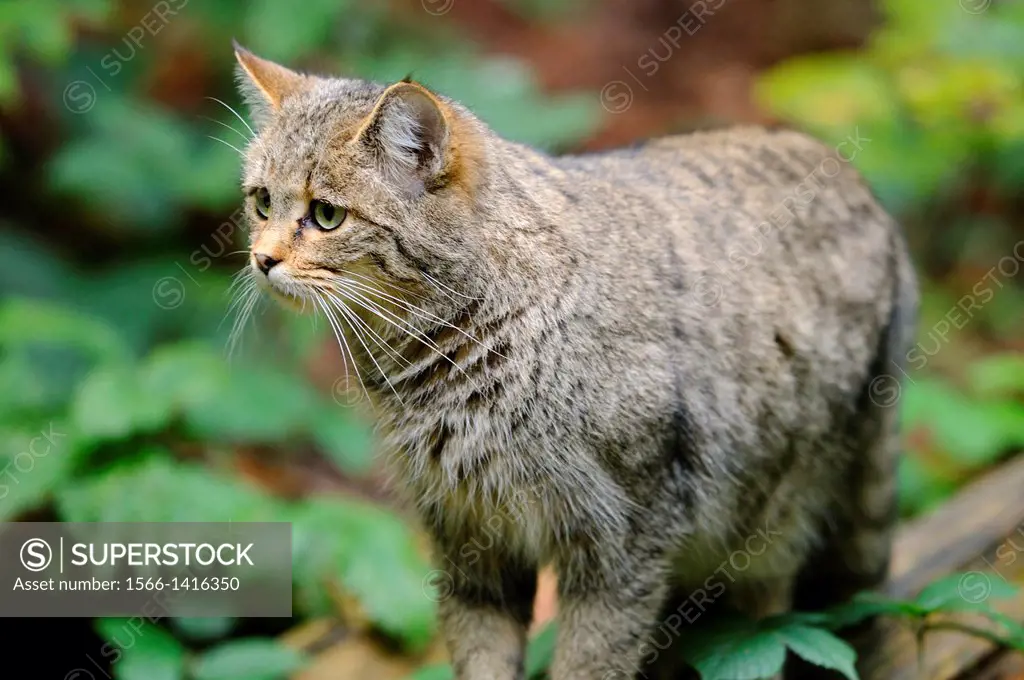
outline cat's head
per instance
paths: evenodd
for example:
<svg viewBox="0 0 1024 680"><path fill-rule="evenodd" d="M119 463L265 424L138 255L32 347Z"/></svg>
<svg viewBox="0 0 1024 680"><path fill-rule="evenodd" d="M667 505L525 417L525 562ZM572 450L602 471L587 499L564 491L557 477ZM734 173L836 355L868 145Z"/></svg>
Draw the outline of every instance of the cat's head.
<svg viewBox="0 0 1024 680"><path fill-rule="evenodd" d="M251 230L251 272L259 284L285 302L308 302L327 289L340 296L339 285L368 296L357 284L416 288L431 271L455 266L472 255L470 229L479 203L477 193L486 164L481 137L486 131L465 109L409 80L386 86L359 80L327 78L301 74L258 57L235 44L239 83L255 124L255 136L245 151L242 183Z"/></svg>

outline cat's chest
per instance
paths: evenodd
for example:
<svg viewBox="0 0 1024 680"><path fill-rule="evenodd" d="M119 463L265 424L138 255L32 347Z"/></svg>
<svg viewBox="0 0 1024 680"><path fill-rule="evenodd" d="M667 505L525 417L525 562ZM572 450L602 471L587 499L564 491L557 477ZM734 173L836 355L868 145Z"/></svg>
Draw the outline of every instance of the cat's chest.
<svg viewBox="0 0 1024 680"><path fill-rule="evenodd" d="M511 428L499 422L455 418L429 416L418 422L408 417L403 427L392 430L386 442L399 467L398 476L410 497L425 511L427 523L454 542L465 559L482 557L488 552L520 555L533 562L543 563L551 558L568 535L583 531L597 536L612 519L622 519L607 506L616 499L607 493L608 483L595 465L591 475L580 454L574 458L579 461L568 474L551 474L554 467L545 455L549 452L538 445L542 438L525 436L529 427Z"/></svg>
<svg viewBox="0 0 1024 680"><path fill-rule="evenodd" d="M517 489L521 480L529 476L532 454L525 440L517 435L505 419L465 408L462 404L447 404L438 399L426 408L406 409L382 420L383 446L390 454L400 457L408 481L422 480L427 487L454 493L470 492L467 502L475 495L504 497Z"/></svg>
<svg viewBox="0 0 1024 680"><path fill-rule="evenodd" d="M455 537L460 559L469 564L492 557L499 562L512 554L533 562L545 562L551 552L554 525L559 521L540 497L529 488L514 489L501 498L477 490L461 487L438 499L445 515L443 523L449 536Z"/></svg>
<svg viewBox="0 0 1024 680"><path fill-rule="evenodd" d="M512 558L517 562L539 564L549 562L556 533L551 530L555 521L549 503L534 488L507 484L482 484L479 479L453 481L437 471L427 471L419 476L407 474L407 470L398 476L405 493L417 508L424 525L433 537L439 559L457 565L461 569L498 570Z"/></svg>

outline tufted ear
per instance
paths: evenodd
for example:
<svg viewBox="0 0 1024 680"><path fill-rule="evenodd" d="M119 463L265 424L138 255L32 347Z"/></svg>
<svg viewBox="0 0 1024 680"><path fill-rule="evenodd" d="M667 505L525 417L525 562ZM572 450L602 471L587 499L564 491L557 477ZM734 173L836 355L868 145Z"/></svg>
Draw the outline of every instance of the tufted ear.
<svg viewBox="0 0 1024 680"><path fill-rule="evenodd" d="M232 41L238 66L236 73L239 88L250 109L251 115L257 125L261 125L280 108L281 104L286 98L305 87L309 81L308 77L270 61L258 57L240 45L236 41Z"/></svg>
<svg viewBox="0 0 1024 680"><path fill-rule="evenodd" d="M357 139L376 159L384 175L400 189L417 194L432 186L443 172L449 161L451 129L444 104L425 88L414 82L402 81L387 88L379 98L372 112L357 133Z"/></svg>

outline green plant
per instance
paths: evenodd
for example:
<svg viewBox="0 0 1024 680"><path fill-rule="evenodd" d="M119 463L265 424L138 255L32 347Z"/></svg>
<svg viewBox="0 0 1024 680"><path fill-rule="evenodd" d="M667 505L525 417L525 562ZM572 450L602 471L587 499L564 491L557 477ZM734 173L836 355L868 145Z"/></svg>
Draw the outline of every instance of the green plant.
<svg viewBox="0 0 1024 680"><path fill-rule="evenodd" d="M314 445L342 471L357 477L366 473L371 455L368 427L342 407L267 361L238 371L205 343L192 341L163 345L137 359L110 327L100 321L61 308L11 300L0 306L0 379L16 398L0 414L0 433L4 445L0 459L10 473L0 505L0 517L8 519L52 503L60 520L79 522L284 521L293 525L293 554L297 612L306 615L331 613L334 591L351 593L374 625L410 647L419 649L433 637L434 605L421 589L427 566L410 532L394 514L364 502L338 498L313 498L288 502L228 475L230 460L224 457L234 446L273 445L285 450ZM178 454L199 440L207 445L203 466ZM53 441L46 449L29 445L41 431Z"/></svg>
<svg viewBox="0 0 1024 680"><path fill-rule="evenodd" d="M111 618L96 620L96 631L107 641L103 651L110 660L115 680L281 680L301 668L305 660L303 655L271 639L255 638L241 638L218 644L200 653L192 652L177 638L155 623L139 623L126 619Z"/></svg>
<svg viewBox="0 0 1024 680"><path fill-rule="evenodd" d="M835 144L856 130L870 139L869 150L853 159L888 206L900 215L917 209L958 185L981 161L1002 186L1013 186L1022 168L998 150L1019 150L1024 141L1024 91L1021 87L1024 62L1024 11L1016 4L995 4L984 13L970 14L955 3L936 3L925 0L887 0L882 3L887 20L862 51L800 57L786 61L765 75L758 86L759 99L771 110L806 127Z"/></svg>
<svg viewBox="0 0 1024 680"><path fill-rule="evenodd" d="M976 574L952 574L932 583L911 600L895 600L865 593L846 604L821 613L794 612L769 618L757 623L734 619L712 629L683 637L681 655L692 662L704 680L754 680L771 677L782 669L787 649L811 664L838 671L845 677L855 680L859 677L854 667L856 656L854 650L836 635L836 631L875 616L895 617L903 620L914 629L919 644L928 631L951 629L982 637L995 643L1024 651L1024 627L992 608L989 600L1015 596L1016 589L1002 582L988 582L990 590L982 601L974 602L967 600L963 591L964 580ZM988 619L994 628L987 629L950 620L948 616L963 613L978 614Z"/></svg>
<svg viewBox="0 0 1024 680"><path fill-rule="evenodd" d="M720 618L710 625L698 625L683 632L672 651L688 661L704 680L759 680L772 677L781 671L788 651L817 666L837 671L850 680L858 680L855 651L835 633L840 630L875 616L898 617L914 628L919 643L927 632L935 630L955 630L985 638L996 644L1024 651L1024 627L991 607L990 600L1015 596L1016 589L1001 581L986 580L984 597L975 602L964 598L975 591L964 592L965 580L979 575L969 572L945 577L928 586L912 600L887 599L873 594L862 594L848 603L824 612L793 612L754 622L739 618ZM549 625L531 640L527 653L526 678L541 680L551 660L556 632L554 625ZM419 671L408 680L450 680L452 673L448 666L436 665ZM948 616L963 613L981 615L993 625L990 629L951 620Z"/></svg>
<svg viewBox="0 0 1024 680"><path fill-rule="evenodd" d="M1024 387L1024 381L1015 382L1013 373L1007 370L1020 361L1020 357L1003 356L977 362L971 372L974 376L967 389L959 389L947 381L931 375L920 375L904 386L901 404L904 430L912 449L900 462L900 503L904 515L916 515L933 509L947 498L966 480L1024 447L1024 406L1012 393Z"/></svg>

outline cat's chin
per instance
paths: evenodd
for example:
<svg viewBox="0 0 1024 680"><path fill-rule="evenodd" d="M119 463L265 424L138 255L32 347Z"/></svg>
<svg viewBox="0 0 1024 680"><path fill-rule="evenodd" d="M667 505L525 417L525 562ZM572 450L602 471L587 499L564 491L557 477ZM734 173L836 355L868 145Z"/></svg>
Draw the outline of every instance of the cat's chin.
<svg viewBox="0 0 1024 680"><path fill-rule="evenodd" d="M268 290L272 298L276 300L279 304L288 309L297 313L307 313L311 312L315 309L315 305L312 300L308 300L286 293L281 292L271 287Z"/></svg>
<svg viewBox="0 0 1024 680"><path fill-rule="evenodd" d="M311 299L307 299L281 290L276 286L268 282L262 282L259 287L279 304L284 307L292 311L299 313L311 313L315 308L315 304Z"/></svg>

